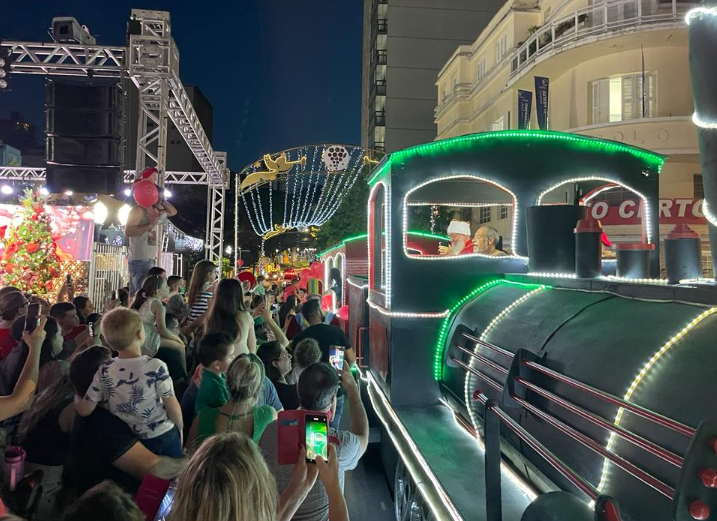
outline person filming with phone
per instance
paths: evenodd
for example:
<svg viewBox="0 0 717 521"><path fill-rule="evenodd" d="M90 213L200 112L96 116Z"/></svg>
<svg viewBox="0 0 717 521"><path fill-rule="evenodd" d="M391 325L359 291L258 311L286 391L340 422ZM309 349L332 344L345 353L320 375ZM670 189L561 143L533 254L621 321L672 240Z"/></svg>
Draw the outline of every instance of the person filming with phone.
<svg viewBox="0 0 717 521"><path fill-rule="evenodd" d="M301 410L307 411L305 419L308 434L310 424L323 418L324 426L329 439L316 435L321 447L306 448L306 456L326 448L324 455L319 455L310 466L315 464L320 472L328 474L329 467L338 471L338 487L316 482L292 519L296 521L329 521L329 504L339 490L343 490L345 471L354 469L368 446L369 428L367 416L361 400L358 386L347 364L341 372L326 363L316 363L305 368L300 377L298 387ZM267 425L259 442L260 447L270 471L276 479L278 491L284 490L290 484L292 473L292 465L279 465L279 454L280 426L278 420ZM330 421L336 409L337 395L340 388L344 389L349 402L350 420L349 430L345 431L325 427L326 422ZM340 442L334 448L330 443L332 438ZM311 443L307 433L304 446Z"/></svg>

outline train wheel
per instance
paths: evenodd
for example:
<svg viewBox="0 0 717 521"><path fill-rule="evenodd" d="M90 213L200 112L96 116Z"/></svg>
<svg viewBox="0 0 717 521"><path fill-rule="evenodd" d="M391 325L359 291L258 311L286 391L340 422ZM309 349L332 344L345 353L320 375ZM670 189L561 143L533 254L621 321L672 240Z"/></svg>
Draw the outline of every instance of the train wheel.
<svg viewBox="0 0 717 521"><path fill-rule="evenodd" d="M402 461L397 464L394 495L396 521L434 521L434 517L428 508L419 490Z"/></svg>

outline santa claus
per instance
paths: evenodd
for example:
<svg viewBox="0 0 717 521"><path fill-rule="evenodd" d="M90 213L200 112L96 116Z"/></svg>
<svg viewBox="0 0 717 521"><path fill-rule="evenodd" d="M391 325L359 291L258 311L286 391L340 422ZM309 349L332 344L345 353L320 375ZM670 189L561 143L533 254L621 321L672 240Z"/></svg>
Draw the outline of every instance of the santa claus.
<svg viewBox="0 0 717 521"><path fill-rule="evenodd" d="M449 246L439 245L439 255L446 255L455 256L459 255L472 254L474 245L471 239L470 224L464 221L452 220L449 225L447 232L450 239Z"/></svg>

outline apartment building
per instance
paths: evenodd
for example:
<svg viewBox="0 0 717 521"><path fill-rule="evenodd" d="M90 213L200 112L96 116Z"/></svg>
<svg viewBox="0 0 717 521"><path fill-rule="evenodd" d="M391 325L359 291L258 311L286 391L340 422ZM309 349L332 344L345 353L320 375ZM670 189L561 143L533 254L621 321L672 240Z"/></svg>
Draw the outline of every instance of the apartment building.
<svg viewBox="0 0 717 521"><path fill-rule="evenodd" d="M696 128L691 120L693 109L688 60L688 33L684 18L686 12L698 3L676 0L508 0L472 44L458 46L439 72L436 83L438 100L435 112L438 140L478 132L518 129L518 90L535 92L535 76L549 79L548 129L609 139L648 149L668 156L660 177L661 235L667 233L680 219L697 229L706 242L707 234L699 208L702 192ZM590 197L593 204L603 201L603 207L617 208L630 194L617 189ZM626 219L616 231L623 239L639 239L640 232L633 219ZM499 209L493 207L491 215L484 209L473 219L500 225ZM536 100L534 94L529 128L538 129ZM570 188L552 194L555 203L572 197Z"/></svg>
<svg viewBox="0 0 717 521"><path fill-rule="evenodd" d="M433 112L436 105L435 79L440 69L458 45L471 43L493 17L504 0L364 0L362 119L362 145L389 152L434 140L436 133Z"/></svg>

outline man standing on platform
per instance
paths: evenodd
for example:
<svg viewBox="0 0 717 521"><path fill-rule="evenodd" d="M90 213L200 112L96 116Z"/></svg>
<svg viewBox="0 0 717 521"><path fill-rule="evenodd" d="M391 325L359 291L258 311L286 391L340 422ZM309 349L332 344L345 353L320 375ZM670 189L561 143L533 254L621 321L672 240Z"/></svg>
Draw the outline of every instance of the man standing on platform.
<svg viewBox="0 0 717 521"><path fill-rule="evenodd" d="M471 241L470 224L464 221L452 220L449 225L447 232L450 239L449 246L439 245L439 254L453 256L470 254L474 253L473 248L473 242Z"/></svg>
<svg viewBox="0 0 717 521"><path fill-rule="evenodd" d="M168 202L159 197L156 203L148 208L137 206L130 211L125 229L125 235L128 239L129 243L128 260L130 276L130 294L135 295L141 287L142 283L148 272L155 264L157 252L157 246L156 225L177 214L176 208ZM139 180L148 180L156 184L158 170L155 168L147 168Z"/></svg>

